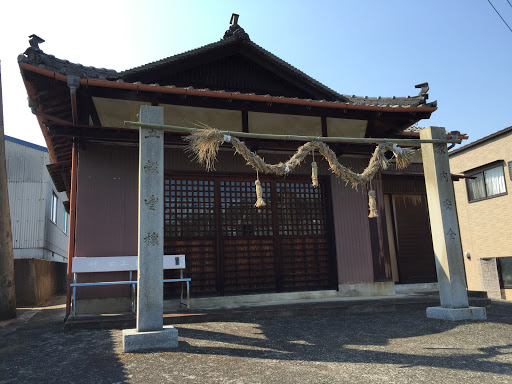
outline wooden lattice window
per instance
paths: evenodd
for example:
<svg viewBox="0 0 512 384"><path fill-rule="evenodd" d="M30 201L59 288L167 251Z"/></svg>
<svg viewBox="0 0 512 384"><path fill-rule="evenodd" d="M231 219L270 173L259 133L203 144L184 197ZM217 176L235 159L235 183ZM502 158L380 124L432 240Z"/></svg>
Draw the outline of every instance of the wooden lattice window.
<svg viewBox="0 0 512 384"><path fill-rule="evenodd" d="M164 229L166 238L196 237L215 237L214 187L214 181L210 180L176 179L166 179L164 185L165 203Z"/></svg>
<svg viewBox="0 0 512 384"><path fill-rule="evenodd" d="M223 236L235 237L258 236L272 236L273 232L271 215L272 203L270 197L270 183L262 182L263 198L266 202L267 206L260 208L255 208L254 203L256 200L254 181L220 181L220 195L222 219L221 226Z"/></svg>
<svg viewBox="0 0 512 384"><path fill-rule="evenodd" d="M279 235L325 235L325 212L323 204L322 193L321 188L316 188L307 183L287 182L282 183L277 183Z"/></svg>

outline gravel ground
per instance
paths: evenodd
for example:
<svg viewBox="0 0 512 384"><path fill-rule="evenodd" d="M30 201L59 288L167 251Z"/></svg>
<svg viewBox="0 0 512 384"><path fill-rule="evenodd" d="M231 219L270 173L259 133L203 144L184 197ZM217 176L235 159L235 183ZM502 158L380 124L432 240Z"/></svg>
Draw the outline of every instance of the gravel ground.
<svg viewBox="0 0 512 384"><path fill-rule="evenodd" d="M179 331L179 349L170 352L125 354L121 352L121 330L88 330L67 332L63 331L63 305L51 305L43 308L20 311L18 319L12 322L0 324L0 383L233 383L438 383L512 383L512 303L494 302L488 310L488 320L484 322L450 322L426 318L423 310L366 314L301 316L283 318L185 324L176 327Z"/></svg>

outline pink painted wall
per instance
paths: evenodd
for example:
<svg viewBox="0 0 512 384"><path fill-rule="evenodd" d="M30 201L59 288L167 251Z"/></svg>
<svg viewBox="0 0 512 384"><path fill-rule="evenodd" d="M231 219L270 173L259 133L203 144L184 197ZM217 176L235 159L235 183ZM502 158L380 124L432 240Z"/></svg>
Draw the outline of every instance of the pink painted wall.
<svg viewBox="0 0 512 384"><path fill-rule="evenodd" d="M331 176L331 190L332 196L335 239L337 258L338 283L369 282L373 281L373 268L372 253L368 220L368 199L365 187L359 187L357 191L342 181ZM350 158L341 158L340 162L354 171L361 172L367 165L368 159Z"/></svg>
<svg viewBox="0 0 512 384"><path fill-rule="evenodd" d="M138 168L138 147L110 145L88 143L79 153L77 217L76 257L137 255ZM331 176L331 187L339 283L374 281L367 207L367 195L363 189L355 190ZM195 173L203 171L203 167L197 164L185 153L179 149L165 149L165 165L166 173L170 171ZM254 175L252 168L248 167L241 157L230 152L220 152L216 173L246 173ZM367 164L367 159L351 158L342 158L341 162L354 170L361 171ZM99 294L99 289L91 288L83 291L81 298L105 296ZM108 291L108 297L126 294L125 287L116 287ZM111 274L100 276L84 276L85 279L125 278L128 276ZM311 174L309 162L305 162L294 174ZM326 162L318 159L319 165L319 174L329 175ZM283 160L283 156L264 154L265 159L270 162L277 162Z"/></svg>

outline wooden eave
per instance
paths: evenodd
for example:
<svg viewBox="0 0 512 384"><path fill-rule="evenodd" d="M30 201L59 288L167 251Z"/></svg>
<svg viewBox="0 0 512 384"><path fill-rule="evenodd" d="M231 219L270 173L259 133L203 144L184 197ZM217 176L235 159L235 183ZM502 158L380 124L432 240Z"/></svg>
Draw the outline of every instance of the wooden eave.
<svg viewBox="0 0 512 384"><path fill-rule="evenodd" d="M73 118L67 76L60 74L22 62L20 65L29 98L35 105L34 109L47 144L52 162L66 166L71 164L71 150L73 139L121 142L138 142L138 133L117 128L101 127L91 97L97 97L148 102L154 105L168 104L271 113L368 120L367 137L394 137L405 128L421 120L429 117L436 107L385 107L292 98L213 91L207 90L127 83L105 80L81 78L77 94L79 119L77 124L72 123ZM52 177L60 189L65 188L69 193L69 171L53 172ZM340 154L348 151L356 153L370 153L370 147L341 145L332 148ZM255 140L249 143L254 149L271 148L275 145L267 141ZM166 144L182 144L181 135L166 134ZM280 143L277 148L296 147L296 143ZM94 126L88 125L92 119Z"/></svg>

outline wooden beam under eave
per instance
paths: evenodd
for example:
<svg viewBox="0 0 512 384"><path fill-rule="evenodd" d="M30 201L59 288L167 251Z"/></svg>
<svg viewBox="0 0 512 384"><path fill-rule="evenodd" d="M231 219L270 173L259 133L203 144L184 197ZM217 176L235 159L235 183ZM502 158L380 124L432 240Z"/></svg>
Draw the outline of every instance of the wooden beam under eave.
<svg viewBox="0 0 512 384"><path fill-rule="evenodd" d="M69 110L69 100L64 104L57 104L52 107L47 108L46 106L44 107L43 108L43 113L48 114L58 113L62 111L66 111Z"/></svg>
<svg viewBox="0 0 512 384"><path fill-rule="evenodd" d="M70 167L67 173L61 171L60 174L62 178L63 184L64 182L65 189L68 193L69 192L71 188L70 183L68 179L71 169Z"/></svg>
<svg viewBox="0 0 512 384"><path fill-rule="evenodd" d="M281 104L276 103L270 104L266 102L241 100L217 99L194 96L180 97L174 94L160 94L159 99L159 104L179 105L231 110L282 114L311 116L337 118L368 120L373 119L384 122L391 120L398 120L403 124L410 122L410 112L402 110L395 112L387 112L368 110L315 107L308 107L303 105ZM89 86L88 93L90 96L151 103L153 99L151 93L142 91L127 90L114 88L104 88ZM418 119L429 118L432 112L423 112L417 111L416 116ZM399 128L399 124L395 124L395 127Z"/></svg>
<svg viewBox="0 0 512 384"><path fill-rule="evenodd" d="M102 127L100 126L102 126L100 118L93 100L91 96L88 96L89 107L89 111L90 117L94 126Z"/></svg>

